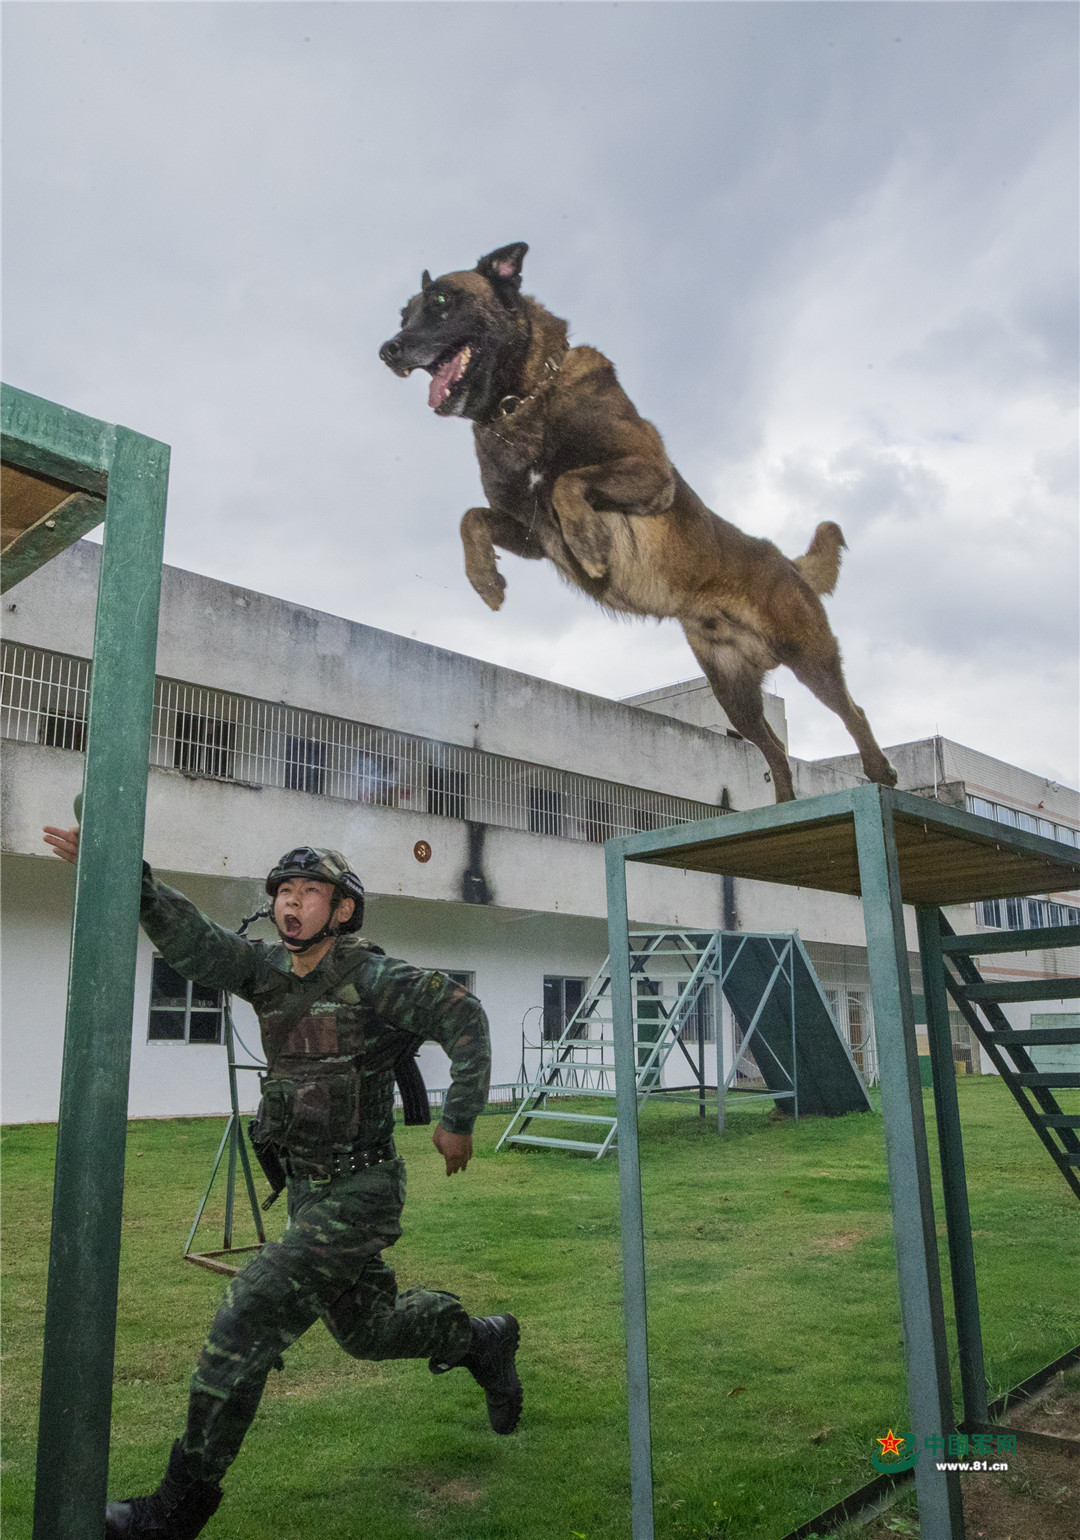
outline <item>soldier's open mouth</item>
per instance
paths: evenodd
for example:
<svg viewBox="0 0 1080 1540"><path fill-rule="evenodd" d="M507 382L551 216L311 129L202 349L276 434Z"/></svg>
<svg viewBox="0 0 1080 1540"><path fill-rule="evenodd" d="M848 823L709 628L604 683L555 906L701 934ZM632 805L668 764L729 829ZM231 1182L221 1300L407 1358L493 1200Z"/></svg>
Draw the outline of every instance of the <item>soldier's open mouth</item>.
<svg viewBox="0 0 1080 1540"><path fill-rule="evenodd" d="M472 357L472 345L467 344L453 351L439 362L428 367L433 379L429 388L429 406L437 412L451 402L452 396L456 393L455 388L462 382Z"/></svg>
<svg viewBox="0 0 1080 1540"><path fill-rule="evenodd" d="M302 928L301 920L293 915L287 915L282 922L282 928L287 935L294 936L299 935Z"/></svg>

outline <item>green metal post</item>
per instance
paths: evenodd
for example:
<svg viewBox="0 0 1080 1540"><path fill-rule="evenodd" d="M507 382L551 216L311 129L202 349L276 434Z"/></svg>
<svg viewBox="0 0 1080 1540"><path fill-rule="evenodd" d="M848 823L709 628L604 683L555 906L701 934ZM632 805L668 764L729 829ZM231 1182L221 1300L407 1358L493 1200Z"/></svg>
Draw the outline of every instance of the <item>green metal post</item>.
<svg viewBox="0 0 1080 1540"><path fill-rule="evenodd" d="M865 786L855 794L854 811L861 888L881 1080L882 1102L912 1433L922 1454L915 1472L922 1540L963 1540L964 1528L959 1476L935 1468L954 1425L945 1324L905 930L890 793L877 786ZM935 1446L926 1449L925 1440L941 1440L935 1458Z"/></svg>
<svg viewBox="0 0 1080 1540"><path fill-rule="evenodd" d="M965 1420L986 1424L989 1418L979 1306L961 1128L952 1050L942 947L940 910L935 906L919 906L917 916L940 1157Z"/></svg>
<svg viewBox="0 0 1080 1540"><path fill-rule="evenodd" d="M142 857L169 447L118 427L108 474L106 517L94 642L81 841L77 871L46 1308L33 1540L101 1540L107 1479L128 1086Z"/></svg>
<svg viewBox="0 0 1080 1540"><path fill-rule="evenodd" d="M639 1159L635 1046L629 946L625 861L620 842L610 841L605 850L606 866L611 990L617 1113L617 1136L628 1387L632 1532L633 1540L654 1540L645 1266L642 1199Z"/></svg>

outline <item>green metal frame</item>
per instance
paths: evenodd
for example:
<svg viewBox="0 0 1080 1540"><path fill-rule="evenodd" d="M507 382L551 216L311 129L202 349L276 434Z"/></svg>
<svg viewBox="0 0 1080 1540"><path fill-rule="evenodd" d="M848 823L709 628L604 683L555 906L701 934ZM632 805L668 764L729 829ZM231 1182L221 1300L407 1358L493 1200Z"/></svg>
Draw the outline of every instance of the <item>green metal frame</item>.
<svg viewBox="0 0 1080 1540"><path fill-rule="evenodd" d="M54 539L20 553L13 580L21 580L81 534L104 516L104 538L95 625L79 856L77 865L46 1307L33 1536L38 1540L101 1540L107 1481L129 1072L146 795L169 459L169 447L126 428L98 421L5 385L0 396L4 461L22 470L53 478L82 491L69 499L78 516L57 522Z"/></svg>
<svg viewBox="0 0 1080 1540"><path fill-rule="evenodd" d="M239 1108L237 1069L262 1070L266 1064L237 1064L230 994L224 996L224 1030L231 1109L209 1178L184 1247L184 1259L212 1271L232 1275L241 1270L229 1260L238 1254L259 1250L267 1242L256 1191ZM195 1252L192 1247L226 1150L228 1150L223 1245L219 1250ZM238 1156L243 1175L246 1193L256 1235L256 1242L249 1245L233 1246L233 1229Z"/></svg>
<svg viewBox="0 0 1080 1540"><path fill-rule="evenodd" d="M956 1431L905 929L895 822L897 814L931 832L969 839L1002 872L1016 856L1040 858L1045 865L1080 876L1080 853L1026 832L989 825L984 819L910 795L867 784L851 790L613 840L606 844L609 939L615 1031L621 1219L628 1374L632 1528L633 1540L654 1540L644 1243L634 1070L625 862L633 859L692 865L695 851L711 848L707 870L724 871L723 844L740 839L739 875L754 875L745 851L787 829L853 823L872 990L911 1423L917 1438L944 1438ZM947 1013L937 981L929 985L927 1003L940 1125L948 1149L947 1208L963 1325L960 1357L966 1409L973 1421L986 1419L986 1399L974 1272ZM922 1460L915 1473L923 1540L962 1540L964 1527L958 1475L937 1470L935 1460ZM766 858L764 880L784 880Z"/></svg>

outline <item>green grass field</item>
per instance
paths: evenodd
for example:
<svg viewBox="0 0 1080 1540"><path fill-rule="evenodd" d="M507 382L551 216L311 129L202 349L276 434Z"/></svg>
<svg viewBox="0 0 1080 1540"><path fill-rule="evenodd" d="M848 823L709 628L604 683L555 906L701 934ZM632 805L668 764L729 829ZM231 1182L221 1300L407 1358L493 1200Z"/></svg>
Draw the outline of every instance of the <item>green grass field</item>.
<svg viewBox="0 0 1080 1540"><path fill-rule="evenodd" d="M630 1535L616 1159L597 1164L555 1152L493 1153L505 1116L479 1120L476 1158L466 1174L447 1181L424 1129L401 1132L411 1185L403 1238L392 1254L401 1287L425 1283L457 1291L473 1315L512 1309L522 1321L526 1409L518 1435L500 1440L488 1431L481 1393L464 1371L433 1378L422 1363L362 1364L347 1358L318 1325L287 1354L226 1485L226 1500L205 1533L220 1540L613 1540ZM641 1146L648 1253L654 1451L659 1537L777 1537L870 1479L874 1436L907 1424L881 1117L877 1113L793 1124L747 1107L731 1113L723 1139L685 1107L648 1107L642 1117ZM152 1490L183 1419L188 1375L225 1281L179 1258L220 1135L221 1119L133 1122L129 1134L110 1492ZM995 1391L1015 1383L1080 1340L1080 1208L1001 1083L991 1077L959 1083L988 1369ZM54 1138L53 1128L27 1125L3 1133L3 1511L5 1540L29 1537ZM200 1232L204 1247L220 1246L220 1201L216 1226Z"/></svg>

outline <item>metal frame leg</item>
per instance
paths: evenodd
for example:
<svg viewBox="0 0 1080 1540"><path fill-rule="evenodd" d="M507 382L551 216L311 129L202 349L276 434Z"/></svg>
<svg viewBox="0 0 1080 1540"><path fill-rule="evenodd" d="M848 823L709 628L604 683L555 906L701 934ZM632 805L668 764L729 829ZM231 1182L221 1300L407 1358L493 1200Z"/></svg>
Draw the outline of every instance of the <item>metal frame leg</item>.
<svg viewBox="0 0 1080 1540"><path fill-rule="evenodd" d="M621 1229L628 1388L632 1527L632 1540L654 1540L646 1294L642 1199L639 1157L635 1052L625 869L625 859L618 841L606 846L608 921L617 1114Z"/></svg>
<svg viewBox="0 0 1080 1540"><path fill-rule="evenodd" d="M859 868L878 1047L884 1123L912 1432L919 1448L927 1438L943 1440L955 1430L941 1284L900 884L889 794L877 786L861 788L854 803ZM938 1471L933 1452L925 1451L915 1470L922 1540L964 1540L964 1523L958 1474Z"/></svg>
<svg viewBox="0 0 1080 1540"><path fill-rule="evenodd" d="M169 448L118 426L109 469L104 540L95 627L82 829L77 872L48 1276L33 1536L38 1540L100 1540L106 1496L124 1172L127 1106L144 826Z"/></svg>

